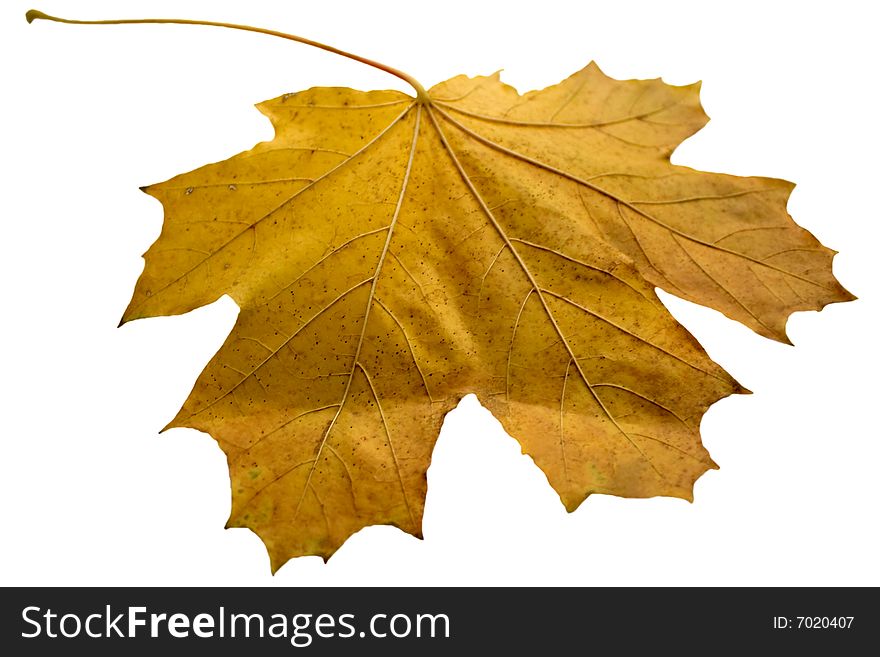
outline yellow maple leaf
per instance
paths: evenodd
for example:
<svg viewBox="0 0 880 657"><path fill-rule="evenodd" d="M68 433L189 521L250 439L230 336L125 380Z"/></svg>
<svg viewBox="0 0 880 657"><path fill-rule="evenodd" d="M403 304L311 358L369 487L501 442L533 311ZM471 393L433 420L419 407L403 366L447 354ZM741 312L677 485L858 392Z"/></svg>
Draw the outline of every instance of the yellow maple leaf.
<svg viewBox="0 0 880 657"><path fill-rule="evenodd" d="M715 465L700 442L699 421L710 404L742 389L671 316L654 293L654 286L718 310L770 338L786 342L785 321L791 313L853 298L830 273L833 253L792 221L784 208L793 185L783 180L704 173L669 163L671 150L706 123L695 85L675 87L658 80L613 80L592 64L557 85L522 95L493 76L451 79L413 97L400 92L318 87L258 104L275 128L275 138L241 154L144 189L165 206L163 233L145 255L146 264L122 321L187 312L229 294L242 309L232 332L195 383L194 389L169 427L193 427L213 435L228 457L233 496L229 526L251 528L266 543L274 571L295 555L329 556L353 533L370 524L391 524L419 537L431 454L443 417L466 394L474 392L540 467L570 512L592 493L637 497L664 495L691 499L694 480Z"/></svg>

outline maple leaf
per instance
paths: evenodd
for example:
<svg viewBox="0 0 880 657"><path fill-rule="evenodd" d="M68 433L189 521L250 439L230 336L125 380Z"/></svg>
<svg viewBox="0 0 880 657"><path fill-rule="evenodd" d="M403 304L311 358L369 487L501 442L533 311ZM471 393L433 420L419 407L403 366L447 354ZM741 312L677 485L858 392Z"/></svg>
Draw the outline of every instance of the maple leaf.
<svg viewBox="0 0 880 657"><path fill-rule="evenodd" d="M522 95L498 77L455 77L413 97L400 92L318 87L258 104L275 128L275 138L229 159L143 189L165 206L163 232L145 255L146 264L122 321L188 312L228 294L241 308L233 331L199 377L170 427L191 427L211 434L227 455L232 487L230 526L252 528L267 546L274 571L295 555L320 555L326 560L351 534L370 524L391 524L420 537L428 465L443 418L465 394L474 392L540 467L570 512L593 492L629 497L672 496L691 499L694 480L715 465L700 442L699 421L712 402L744 389L719 367L658 300L654 287L718 310L769 338L787 342L784 325L790 313L854 298L832 277L832 252L792 221L784 208L793 185L782 180L701 172L669 163L672 150L706 123L696 84L677 88L658 80L613 80L592 64L557 85Z"/></svg>

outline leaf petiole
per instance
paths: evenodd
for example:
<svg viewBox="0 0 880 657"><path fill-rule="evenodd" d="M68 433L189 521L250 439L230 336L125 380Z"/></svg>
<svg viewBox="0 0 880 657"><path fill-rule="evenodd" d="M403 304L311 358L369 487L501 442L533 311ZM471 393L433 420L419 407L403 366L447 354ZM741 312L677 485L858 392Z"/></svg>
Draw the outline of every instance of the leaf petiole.
<svg viewBox="0 0 880 657"><path fill-rule="evenodd" d="M408 83L416 91L418 103L429 104L430 100L427 92L421 84L410 75L397 69L364 57L306 38L278 31L239 24L220 22L183 19L158 18L98 20L92 21L68 19L52 16L38 10L32 9L26 13L26 19L30 24L35 20L47 20L60 23L90 25L149 24L171 24L194 25L221 27L259 33L291 40L324 50L359 62L391 74Z"/></svg>

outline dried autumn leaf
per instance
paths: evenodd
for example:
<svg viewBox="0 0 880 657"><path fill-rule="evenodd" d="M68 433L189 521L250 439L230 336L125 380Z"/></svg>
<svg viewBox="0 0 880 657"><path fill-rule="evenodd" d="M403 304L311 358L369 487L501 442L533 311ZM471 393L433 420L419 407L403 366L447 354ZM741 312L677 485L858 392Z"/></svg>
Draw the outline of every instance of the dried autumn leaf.
<svg viewBox="0 0 880 657"><path fill-rule="evenodd" d="M691 499L694 481L714 464L700 442L699 421L712 402L743 390L666 311L653 286L718 310L770 338L786 342L785 321L791 313L853 298L831 275L832 252L792 221L785 208L793 184L780 180L699 172L669 163L672 150L706 123L695 85L675 87L658 80L613 80L592 64L556 86L521 95L494 76L451 79L414 98L400 92L315 88L258 104L275 128L275 138L239 155L144 189L165 206L164 230L145 256L146 265L122 321L187 312L229 294L242 309L232 332L205 369L170 427L192 427L212 434L227 455L234 494L229 526L251 528L266 543L274 571L295 555L329 556L355 531L372 524L390 524L420 536L428 464L443 417L467 393L475 393L541 468L569 511L594 492L630 497L664 495Z"/></svg>

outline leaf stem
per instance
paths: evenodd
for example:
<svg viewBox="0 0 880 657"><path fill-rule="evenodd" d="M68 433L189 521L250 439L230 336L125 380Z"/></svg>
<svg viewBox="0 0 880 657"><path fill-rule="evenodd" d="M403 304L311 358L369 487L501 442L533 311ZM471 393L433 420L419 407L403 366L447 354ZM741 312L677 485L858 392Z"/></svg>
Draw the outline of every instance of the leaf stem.
<svg viewBox="0 0 880 657"><path fill-rule="evenodd" d="M99 20L93 21L68 19L52 16L38 10L32 9L26 13L26 20L30 23L38 19L70 24L95 25L144 24L175 24L208 26L228 28L269 35L291 40L324 50L359 62L391 74L408 83L416 91L418 103L429 104L430 99L424 87L410 75L397 69L364 57L306 38L278 31L239 24L221 22L181 19L159 18Z"/></svg>

